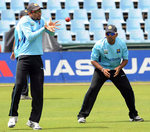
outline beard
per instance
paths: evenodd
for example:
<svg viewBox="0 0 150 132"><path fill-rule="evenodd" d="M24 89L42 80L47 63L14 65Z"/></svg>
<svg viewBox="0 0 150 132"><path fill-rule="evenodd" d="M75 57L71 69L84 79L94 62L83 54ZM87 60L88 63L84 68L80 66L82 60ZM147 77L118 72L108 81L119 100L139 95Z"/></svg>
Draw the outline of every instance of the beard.
<svg viewBox="0 0 150 132"><path fill-rule="evenodd" d="M115 43L115 39L114 39L110 37L111 38L107 38L108 43L110 44L114 44Z"/></svg>
<svg viewBox="0 0 150 132"><path fill-rule="evenodd" d="M41 20L41 16L39 17L32 17L33 20Z"/></svg>

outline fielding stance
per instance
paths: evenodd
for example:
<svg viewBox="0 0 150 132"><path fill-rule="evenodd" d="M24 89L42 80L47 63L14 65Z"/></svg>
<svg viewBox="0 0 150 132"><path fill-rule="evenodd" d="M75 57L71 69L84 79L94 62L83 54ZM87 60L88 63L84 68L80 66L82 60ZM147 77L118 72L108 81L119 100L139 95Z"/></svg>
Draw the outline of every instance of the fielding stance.
<svg viewBox="0 0 150 132"><path fill-rule="evenodd" d="M117 37L118 36L117 29L114 25L108 25L106 28L105 33L106 31L106 36L105 38L98 41L94 46L92 50L91 57L91 63L94 65L95 69L92 80L91 85L86 94L83 103L82 107L78 115L78 122L81 123L85 123L86 121L86 117L89 116L99 91L106 80L111 80L118 89L124 98L126 103L129 110L129 113L130 121L144 121L143 119L138 116L138 113L135 107L135 102L134 93L128 79L127 78L123 70L122 69L128 62L128 52L126 44L124 41ZM123 59L122 61L121 63L121 59Z"/></svg>
<svg viewBox="0 0 150 132"><path fill-rule="evenodd" d="M55 26L59 26L60 25L55 23L59 22L57 20L54 24L51 20L48 25L45 22L43 18L41 18L41 7L37 4L32 3L27 6L28 16L26 16L22 17L17 25L18 29L18 37L22 39L19 41L18 60L17 64L16 79L16 85L14 89L13 88L12 99L9 115L10 117L8 124L8 127L14 127L18 120L18 110L21 92L24 85L25 85L27 81L27 77L29 74L30 80L31 91L32 101L32 109L29 120L28 119L27 125L35 130L43 129L39 126L39 122L41 117L43 105L43 86L44 78L43 63L41 57L42 54L43 56L42 40L42 36L43 32L47 31L50 35L54 35L55 29L55 28L59 29Z"/></svg>

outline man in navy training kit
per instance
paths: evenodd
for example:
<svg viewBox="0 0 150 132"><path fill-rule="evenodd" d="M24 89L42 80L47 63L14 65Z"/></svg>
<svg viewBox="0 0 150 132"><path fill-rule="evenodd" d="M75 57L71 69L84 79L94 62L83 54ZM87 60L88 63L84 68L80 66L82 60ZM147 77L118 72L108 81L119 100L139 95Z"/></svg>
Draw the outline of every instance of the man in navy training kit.
<svg viewBox="0 0 150 132"><path fill-rule="evenodd" d="M117 37L118 36L117 29L114 25L108 25L105 30L105 38L98 41L94 46L92 50L91 57L91 62L95 69L92 80L91 85L86 94L83 102L82 107L78 115L78 122L81 123L85 123L86 121L86 117L88 117L91 111L99 91L106 80L110 79L113 83L118 89L122 95L125 100L126 103L129 110L129 113L130 121L144 121L140 116L139 118L138 113L135 107L135 102L134 93L127 77L122 69L128 62L128 52L126 44L123 40ZM120 60L123 59L122 61Z"/></svg>
<svg viewBox="0 0 150 132"><path fill-rule="evenodd" d="M43 129L39 126L39 122L41 117L43 105L43 88L44 78L43 63L41 57L42 54L43 56L42 39L42 35L45 31L51 35L54 35L55 29L59 29L56 27L60 25L61 24L55 24L59 21L57 21L53 23L50 18L50 21L47 26L44 20L41 16L41 9L42 9L38 4L32 3L28 5L27 9L28 13L28 16L26 16L22 17L17 25L17 29L18 37L22 39L19 43L18 48L19 48L18 53L18 58L16 76L16 86L13 90L11 105L9 114L10 118L7 126L11 128L14 127L18 120L18 109L20 98L21 92L23 87L27 81L27 77L29 74L30 80L30 85L32 100L32 109L29 120L28 119L27 125L35 130Z"/></svg>
<svg viewBox="0 0 150 132"><path fill-rule="evenodd" d="M27 100L32 98L28 96L29 90L28 85L28 81L29 77L27 77L27 81L25 85L24 85L22 90L20 99L24 100L28 99ZM18 50L17 46L19 45L17 43L15 46L15 41L14 40L12 51L12 53L10 57L12 60L15 60L16 57L16 61L18 59L18 55L17 54ZM28 14L27 11L28 10L21 10L19 14L19 17L20 19L24 16ZM16 31L17 33L17 30L15 30L14 33L14 35ZM20 42L18 40L16 42ZM18 36L17 38L19 39ZM21 41L21 38L20 39ZM15 86L14 87L15 89Z"/></svg>

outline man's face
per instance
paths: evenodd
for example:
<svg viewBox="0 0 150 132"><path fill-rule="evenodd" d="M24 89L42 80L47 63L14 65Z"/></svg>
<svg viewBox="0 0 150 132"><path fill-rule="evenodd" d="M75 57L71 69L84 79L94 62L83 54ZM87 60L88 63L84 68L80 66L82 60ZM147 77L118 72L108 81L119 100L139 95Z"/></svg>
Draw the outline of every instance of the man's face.
<svg viewBox="0 0 150 132"><path fill-rule="evenodd" d="M31 11L31 18L35 20L40 20L41 18L41 9L37 9L39 10Z"/></svg>
<svg viewBox="0 0 150 132"><path fill-rule="evenodd" d="M115 40L118 35L118 33L114 33L108 32L104 35L106 35L107 40L109 44L114 44L115 42Z"/></svg>

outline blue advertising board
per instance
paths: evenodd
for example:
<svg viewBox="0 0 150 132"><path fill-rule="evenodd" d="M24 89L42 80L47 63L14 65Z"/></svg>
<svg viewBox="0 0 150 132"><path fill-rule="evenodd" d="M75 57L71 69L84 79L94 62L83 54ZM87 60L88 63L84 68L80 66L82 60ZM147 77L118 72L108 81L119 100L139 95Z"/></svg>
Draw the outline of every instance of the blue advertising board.
<svg viewBox="0 0 150 132"><path fill-rule="evenodd" d="M47 83L55 83L76 82L90 82L93 74L94 68L91 64L90 61L90 57L91 51L72 51L68 52L47 52L42 56L43 60L44 68L44 77L45 75L44 82ZM130 50L129 53L129 60L127 65L124 69L124 70L128 77L130 81L150 81L150 50ZM10 60L10 53L1 53L0 56L0 83L13 83L15 82L15 78L16 66L17 62L15 61Z"/></svg>

